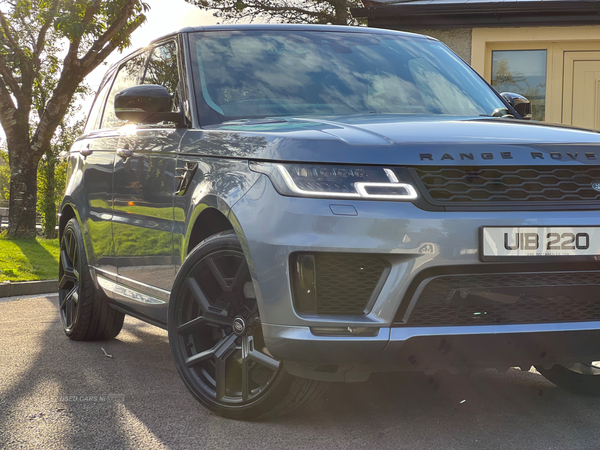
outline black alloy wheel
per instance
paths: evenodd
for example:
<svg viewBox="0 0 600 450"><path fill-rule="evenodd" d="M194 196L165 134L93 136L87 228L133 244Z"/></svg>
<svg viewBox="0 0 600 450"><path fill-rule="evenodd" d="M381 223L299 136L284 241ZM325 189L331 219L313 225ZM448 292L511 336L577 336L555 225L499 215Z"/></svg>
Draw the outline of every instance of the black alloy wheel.
<svg viewBox="0 0 600 450"><path fill-rule="evenodd" d="M256 300L245 295L252 291L252 283L243 252L233 249L213 251L197 263L193 275L189 277L182 291L182 299L176 318L177 342L185 359L184 364L201 389L209 396L223 404L240 404L254 400L265 391L279 369L280 363L270 356L264 347Z"/></svg>
<svg viewBox="0 0 600 450"><path fill-rule="evenodd" d="M118 335L123 326L124 314L111 307L107 297L100 291L96 290L88 264L82 236L77 219L73 217L66 225L60 234L59 287L59 311L62 325L66 335L72 340L101 340L112 339Z"/></svg>
<svg viewBox="0 0 600 450"><path fill-rule="evenodd" d="M186 386L203 405L220 415L236 419L253 420L272 415L284 414L316 397L324 388L326 383L298 379L287 374L282 364L273 357L266 348L256 299L250 274L244 253L234 232L224 232L207 239L192 251L180 270L171 295L168 326L170 346L176 366Z"/></svg>
<svg viewBox="0 0 600 450"><path fill-rule="evenodd" d="M80 275L80 249L78 244L78 240L73 227L67 227L64 232L60 244L59 281L59 307L62 324L67 334L72 331L77 320L81 290Z"/></svg>

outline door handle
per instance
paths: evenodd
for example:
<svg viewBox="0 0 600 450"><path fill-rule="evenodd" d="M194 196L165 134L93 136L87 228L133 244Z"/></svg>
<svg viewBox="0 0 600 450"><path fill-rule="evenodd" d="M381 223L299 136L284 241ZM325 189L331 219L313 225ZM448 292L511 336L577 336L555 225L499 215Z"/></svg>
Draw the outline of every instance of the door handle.
<svg viewBox="0 0 600 450"><path fill-rule="evenodd" d="M129 158L133 155L134 152L128 148L118 148L117 151L117 155L124 159L125 160Z"/></svg>
<svg viewBox="0 0 600 450"><path fill-rule="evenodd" d="M89 144L83 149L82 149L80 153L83 155L81 156L87 157L93 154L93 149L92 151Z"/></svg>

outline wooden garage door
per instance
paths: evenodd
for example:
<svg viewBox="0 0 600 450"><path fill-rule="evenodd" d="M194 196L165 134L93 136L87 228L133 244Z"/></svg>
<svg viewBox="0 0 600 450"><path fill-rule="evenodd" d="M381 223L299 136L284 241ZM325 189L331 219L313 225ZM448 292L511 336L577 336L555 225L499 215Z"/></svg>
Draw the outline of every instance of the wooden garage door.
<svg viewBox="0 0 600 450"><path fill-rule="evenodd" d="M564 52L564 59L563 123L580 127L600 130L600 52L594 51L587 52Z"/></svg>

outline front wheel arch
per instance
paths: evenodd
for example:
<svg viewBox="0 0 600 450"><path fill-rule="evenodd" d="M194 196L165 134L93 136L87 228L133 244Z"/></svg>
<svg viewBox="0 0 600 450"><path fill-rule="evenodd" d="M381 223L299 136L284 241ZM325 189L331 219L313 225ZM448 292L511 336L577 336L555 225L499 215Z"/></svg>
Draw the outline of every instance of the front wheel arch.
<svg viewBox="0 0 600 450"><path fill-rule="evenodd" d="M216 208L206 207L196 216L192 224L190 224L191 230L188 234L184 248L185 248L185 254L188 255L203 241L208 238L221 232L233 230L233 226L225 214Z"/></svg>

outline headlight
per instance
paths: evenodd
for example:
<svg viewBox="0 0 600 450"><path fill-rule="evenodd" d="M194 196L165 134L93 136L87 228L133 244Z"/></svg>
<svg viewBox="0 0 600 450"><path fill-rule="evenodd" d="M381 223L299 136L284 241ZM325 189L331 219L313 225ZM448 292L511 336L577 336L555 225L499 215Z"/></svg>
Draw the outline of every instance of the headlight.
<svg viewBox="0 0 600 450"><path fill-rule="evenodd" d="M389 168L358 166L345 166L302 164L250 163L251 170L268 175L278 192L283 195L304 197L374 199L404 201L411 201L418 198L417 192L413 185L400 181L397 177L395 171Z"/></svg>

